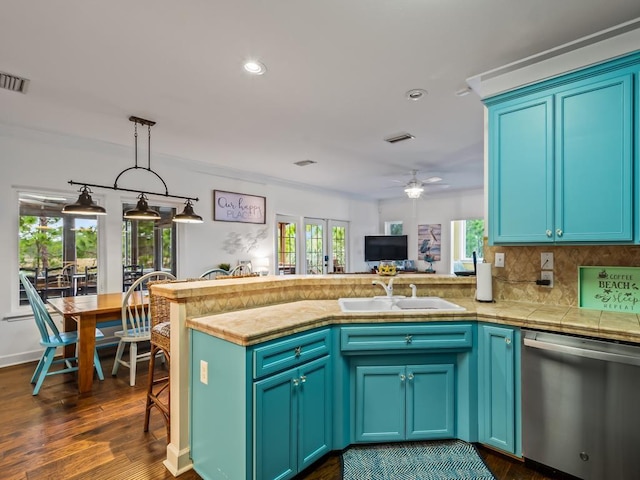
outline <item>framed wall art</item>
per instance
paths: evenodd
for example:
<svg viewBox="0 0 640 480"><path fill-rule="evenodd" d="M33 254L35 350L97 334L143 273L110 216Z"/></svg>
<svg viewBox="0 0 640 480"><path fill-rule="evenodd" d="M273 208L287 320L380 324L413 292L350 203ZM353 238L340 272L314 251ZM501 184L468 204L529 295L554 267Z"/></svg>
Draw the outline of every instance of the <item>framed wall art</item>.
<svg viewBox="0 0 640 480"><path fill-rule="evenodd" d="M261 224L265 224L266 206L266 197L218 190L213 190L214 214L214 220L218 221Z"/></svg>

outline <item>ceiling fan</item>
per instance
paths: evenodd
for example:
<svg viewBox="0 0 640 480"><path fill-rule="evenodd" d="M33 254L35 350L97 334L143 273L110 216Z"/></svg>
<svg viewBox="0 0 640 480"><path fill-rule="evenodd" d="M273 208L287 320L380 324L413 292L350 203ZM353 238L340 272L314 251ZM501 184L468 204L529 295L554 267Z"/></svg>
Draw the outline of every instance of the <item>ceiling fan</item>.
<svg viewBox="0 0 640 480"><path fill-rule="evenodd" d="M437 189L448 188L449 185L440 183L443 178L436 176L432 176L423 180L417 179L417 170L412 170L411 173L412 177L408 183L405 186L404 190L408 197L412 199L416 199L420 198L425 189Z"/></svg>

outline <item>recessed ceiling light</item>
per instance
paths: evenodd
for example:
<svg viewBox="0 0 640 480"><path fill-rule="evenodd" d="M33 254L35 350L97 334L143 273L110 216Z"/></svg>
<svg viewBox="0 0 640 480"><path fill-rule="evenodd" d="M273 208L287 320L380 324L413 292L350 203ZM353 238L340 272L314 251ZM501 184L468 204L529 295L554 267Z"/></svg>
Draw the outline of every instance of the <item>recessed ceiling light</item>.
<svg viewBox="0 0 640 480"><path fill-rule="evenodd" d="M419 100L428 94L427 90L421 89L414 89L407 91L405 95L407 99L415 101Z"/></svg>
<svg viewBox="0 0 640 480"><path fill-rule="evenodd" d="M261 75L265 73L266 71L266 67L263 63L256 61L247 61L244 65L244 69L249 73L255 75Z"/></svg>

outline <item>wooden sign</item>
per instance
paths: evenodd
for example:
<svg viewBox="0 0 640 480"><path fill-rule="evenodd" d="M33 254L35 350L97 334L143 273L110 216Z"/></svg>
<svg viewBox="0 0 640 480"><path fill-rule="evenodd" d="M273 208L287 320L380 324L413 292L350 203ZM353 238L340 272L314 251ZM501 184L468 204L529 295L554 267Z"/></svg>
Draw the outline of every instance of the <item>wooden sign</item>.
<svg viewBox="0 0 640 480"><path fill-rule="evenodd" d="M579 268L579 283L578 287L579 297L579 306L584 308L632 313L640 313L640 267L618 267L586 266Z"/></svg>
<svg viewBox="0 0 640 480"><path fill-rule="evenodd" d="M265 224L266 204L266 198L264 197L224 191L214 190L214 220L218 221Z"/></svg>

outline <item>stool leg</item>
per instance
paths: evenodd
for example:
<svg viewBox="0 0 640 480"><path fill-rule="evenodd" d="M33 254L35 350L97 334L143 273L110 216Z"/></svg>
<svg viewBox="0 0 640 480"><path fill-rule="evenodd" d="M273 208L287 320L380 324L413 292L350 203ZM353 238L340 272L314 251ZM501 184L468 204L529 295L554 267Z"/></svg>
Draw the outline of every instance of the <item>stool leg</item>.
<svg viewBox="0 0 640 480"><path fill-rule="evenodd" d="M149 368L148 382L146 403L144 425L144 432L148 432L149 428L150 411L153 405L152 400L152 390L154 379L155 361L155 357L158 350L156 346L152 344L150 353Z"/></svg>

